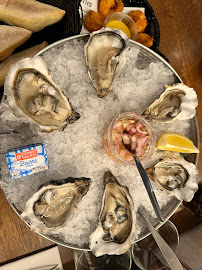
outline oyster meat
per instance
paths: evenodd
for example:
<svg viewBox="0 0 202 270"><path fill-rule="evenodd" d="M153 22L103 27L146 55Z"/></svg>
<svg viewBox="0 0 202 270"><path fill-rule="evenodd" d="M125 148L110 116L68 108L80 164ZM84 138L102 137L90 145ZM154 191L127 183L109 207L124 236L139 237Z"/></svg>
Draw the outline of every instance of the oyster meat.
<svg viewBox="0 0 202 270"><path fill-rule="evenodd" d="M78 206L79 203L84 195L88 192L91 182L90 178L73 178L69 177L69 178L63 180L57 181L50 181L49 183L45 184L27 201L24 212L21 215L24 219L30 223L33 230L42 232L46 232L46 228L55 228L59 226L63 226L68 220L70 220Z"/></svg>
<svg viewBox="0 0 202 270"><path fill-rule="evenodd" d="M125 253L130 247L134 241L135 233L135 228L136 218L133 201L130 195L127 187L121 186L111 172L107 171L104 176L105 189L103 197L102 208L99 217L99 222L98 226L94 232L90 236L90 248L96 256L101 256L105 254L113 255L114 254L119 255Z"/></svg>
<svg viewBox="0 0 202 270"><path fill-rule="evenodd" d="M4 94L7 95L9 104L11 108L16 116L25 118L39 126L41 130L49 132L56 129L62 129L69 123L73 122L79 118L79 114L73 111L72 107L68 99L63 92L60 86L56 85L52 78L45 61L40 56L33 56L35 57L25 58L19 61L12 66L6 78L4 88Z"/></svg>
<svg viewBox="0 0 202 270"><path fill-rule="evenodd" d="M115 80L120 74L123 67L125 63L125 54L129 46L128 43L128 38L122 31L114 29L108 28L101 28L103 29L91 33L89 40L85 47L86 64L87 64L89 76L93 82L93 85L96 89L99 97L103 97L112 90L112 87Z"/></svg>
<svg viewBox="0 0 202 270"><path fill-rule="evenodd" d="M169 122L175 119L184 120L190 119L194 117L196 113L195 109L198 105L198 101L196 93L194 89L187 86L181 83L170 86L166 86L166 88L159 98L154 101L146 110L143 115L147 120L163 122Z"/></svg>
<svg viewBox="0 0 202 270"><path fill-rule="evenodd" d="M176 156L172 158L170 153L170 157L166 157L164 158L152 167L147 169L146 170L149 177L152 180L160 186L160 188L168 192L174 196L176 196L178 200L183 200L188 202L191 201L194 195L198 188L198 170L194 164L187 161L181 156Z"/></svg>

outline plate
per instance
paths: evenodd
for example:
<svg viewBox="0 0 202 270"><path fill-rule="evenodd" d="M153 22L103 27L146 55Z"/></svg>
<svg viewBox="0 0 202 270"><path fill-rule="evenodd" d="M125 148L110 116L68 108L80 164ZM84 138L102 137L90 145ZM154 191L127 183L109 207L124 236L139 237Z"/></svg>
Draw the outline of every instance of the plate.
<svg viewBox="0 0 202 270"><path fill-rule="evenodd" d="M173 77L174 83L183 82L179 76L173 68L161 57L157 53L134 41L130 41L130 46L139 49L138 61L139 59L140 63L142 59L148 62L160 62L171 71ZM75 40L78 41L83 40L86 42L90 36L88 34L84 34L65 39L54 43L54 44L48 46L38 53L38 55L41 55L49 50L53 48L58 48L65 44L67 44ZM162 213L165 218L165 222L170 218L179 206L182 203L173 197L169 202L169 204L162 208ZM199 131L198 124L196 116L190 120L190 129L189 131L190 135L189 137L194 143L198 148L199 144ZM88 250L88 246L81 247L76 245L68 244L61 240L61 239L54 236L49 236L42 234L41 235L50 240L58 244L69 248L83 250ZM188 161L197 164L198 158L198 154L189 154L186 158ZM147 229L143 231L142 230L136 242L142 240L150 234ZM164 224L159 222L157 219L153 219L152 222L154 227L158 228ZM14 204L10 202L11 205L18 215L22 214L21 213Z"/></svg>

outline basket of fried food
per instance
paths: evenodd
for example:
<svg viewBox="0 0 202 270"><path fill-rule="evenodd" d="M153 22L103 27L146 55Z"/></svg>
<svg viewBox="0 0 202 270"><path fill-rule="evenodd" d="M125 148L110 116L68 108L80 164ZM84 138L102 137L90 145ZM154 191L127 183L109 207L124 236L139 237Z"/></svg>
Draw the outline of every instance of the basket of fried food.
<svg viewBox="0 0 202 270"><path fill-rule="evenodd" d="M111 13L116 12L122 12L124 8L124 3L120 0L99 0L98 3L98 12L91 10L85 15L84 20L84 27L90 32L96 31L102 28L104 25L106 19ZM150 34L145 33L145 30L148 24L148 22L145 13L140 10L132 10L134 11L130 11L127 15L131 17L134 22L135 22L137 30L137 36L136 41L148 47L152 47L153 45L154 38L149 35Z"/></svg>

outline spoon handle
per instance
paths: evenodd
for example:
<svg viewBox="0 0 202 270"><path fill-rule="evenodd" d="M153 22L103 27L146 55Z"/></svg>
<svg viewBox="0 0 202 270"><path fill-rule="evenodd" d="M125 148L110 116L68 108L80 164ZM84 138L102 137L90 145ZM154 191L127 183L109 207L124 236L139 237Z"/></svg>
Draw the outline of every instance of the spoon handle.
<svg viewBox="0 0 202 270"><path fill-rule="evenodd" d="M0 130L0 135L13 134L18 133L14 130Z"/></svg>
<svg viewBox="0 0 202 270"><path fill-rule="evenodd" d="M0 135L19 135L21 138L26 139L25 137L16 130L0 130Z"/></svg>
<svg viewBox="0 0 202 270"><path fill-rule="evenodd" d="M159 206L154 192L148 176L145 170L142 165L139 161L135 154L134 156L133 154L137 167L137 168L140 174L146 189L151 202L155 212L158 218L161 222L164 222L164 219L161 213L160 207Z"/></svg>
<svg viewBox="0 0 202 270"><path fill-rule="evenodd" d="M161 236L154 228L152 225L147 219L142 212L139 211L139 213L146 223L155 240L157 244L168 264L171 268L173 270L183 270L183 268L179 260L175 254L165 241Z"/></svg>

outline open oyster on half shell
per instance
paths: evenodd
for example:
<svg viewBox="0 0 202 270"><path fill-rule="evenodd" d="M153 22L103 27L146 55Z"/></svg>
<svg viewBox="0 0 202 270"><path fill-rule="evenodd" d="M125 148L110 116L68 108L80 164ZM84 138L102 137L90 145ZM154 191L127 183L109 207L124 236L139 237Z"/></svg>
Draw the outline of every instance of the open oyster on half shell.
<svg viewBox="0 0 202 270"><path fill-rule="evenodd" d="M125 253L129 249L133 242L135 237L135 231L136 218L133 201L130 195L127 187L121 186L111 172L107 171L104 175L104 179L105 187L103 198L102 207L99 217L99 223L96 229L90 236L90 248L96 256L101 256L105 254L114 255L114 254L119 255Z"/></svg>
<svg viewBox="0 0 202 270"><path fill-rule="evenodd" d="M160 95L159 99L156 99L146 110L143 115L147 120L163 122L170 122L175 119L184 120L190 119L194 117L196 113L195 109L198 105L198 101L196 93L194 89L187 86L181 83L171 86L167 86L164 92Z"/></svg>
<svg viewBox="0 0 202 270"><path fill-rule="evenodd" d="M46 233L51 231L51 229L55 230L59 226L64 226L72 217L80 202L84 195L86 195L89 189L91 182L90 178L74 178L70 177L63 180L54 181L50 181L49 183L42 185L36 193L27 201L24 212L21 214L22 218L31 224L31 227L34 231Z"/></svg>
<svg viewBox="0 0 202 270"><path fill-rule="evenodd" d="M115 80L120 74L123 67L125 63L125 54L129 46L128 43L128 38L126 34L121 31L116 29L106 28L101 29L90 34L90 38L85 46L85 50L86 62L88 68L88 72L93 84L97 91L99 97L103 97L111 91Z"/></svg>
<svg viewBox="0 0 202 270"><path fill-rule="evenodd" d="M150 168L146 169L149 178L159 185L161 189L162 189L174 196L176 196L178 200L183 200L187 202L191 201L194 195L198 188L198 170L194 164L187 161L178 153L173 154L168 152L169 153L168 157L165 157L160 161Z"/></svg>
<svg viewBox="0 0 202 270"><path fill-rule="evenodd" d="M49 132L56 129L63 129L69 123L73 122L79 118L79 113L74 112L68 98L64 94L61 87L57 85L53 80L46 63L42 58L38 56L30 57L20 60L12 66L6 78L4 86L4 94L7 95L9 104L15 115L18 117L26 118L28 121L38 125L42 131Z"/></svg>

